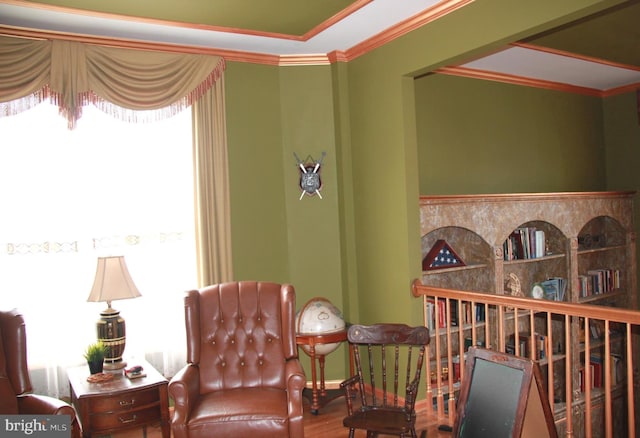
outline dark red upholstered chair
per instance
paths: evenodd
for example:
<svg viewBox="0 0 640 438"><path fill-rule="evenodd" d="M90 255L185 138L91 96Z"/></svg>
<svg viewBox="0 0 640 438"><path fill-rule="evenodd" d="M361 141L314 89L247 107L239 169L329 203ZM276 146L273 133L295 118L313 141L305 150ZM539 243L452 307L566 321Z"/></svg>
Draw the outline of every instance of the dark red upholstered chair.
<svg viewBox="0 0 640 438"><path fill-rule="evenodd" d="M302 391L307 381L298 357L295 336L295 292L293 286L266 282L243 281L219 284L187 292L185 299L185 317L187 341L187 365L173 377L169 385L169 391L175 405L172 428L174 438L246 437L285 437L300 438L304 437Z"/></svg>
<svg viewBox="0 0 640 438"><path fill-rule="evenodd" d="M349 429L349 437L353 438L356 429L366 430L368 438L376 437L380 434L417 438L415 424L416 420L415 403L421 375L426 347L430 340L429 331L425 326L412 327L402 324L376 324L371 326L357 325L350 326L347 333L349 345L352 350L357 374L340 384L346 393L347 415L343 420L343 425ZM359 395L359 406L354 406L354 402ZM426 436L426 431L422 431L421 437Z"/></svg>
<svg viewBox="0 0 640 438"><path fill-rule="evenodd" d="M80 431L75 412L72 406L58 399L47 396L33 394L29 373L27 359L26 327L23 315L17 309L5 311L0 311L0 414L7 415L69 415L72 428L71 436L75 438L80 436Z"/></svg>

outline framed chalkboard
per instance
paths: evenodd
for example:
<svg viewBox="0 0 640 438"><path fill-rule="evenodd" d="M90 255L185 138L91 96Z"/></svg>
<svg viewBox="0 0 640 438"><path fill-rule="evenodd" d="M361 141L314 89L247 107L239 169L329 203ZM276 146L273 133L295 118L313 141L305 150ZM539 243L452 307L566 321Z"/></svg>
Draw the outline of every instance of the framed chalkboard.
<svg viewBox="0 0 640 438"><path fill-rule="evenodd" d="M542 381L539 364L529 359L471 346L467 354L465 378L462 383L453 435L459 438L478 438L545 437L558 438L547 394Z"/></svg>

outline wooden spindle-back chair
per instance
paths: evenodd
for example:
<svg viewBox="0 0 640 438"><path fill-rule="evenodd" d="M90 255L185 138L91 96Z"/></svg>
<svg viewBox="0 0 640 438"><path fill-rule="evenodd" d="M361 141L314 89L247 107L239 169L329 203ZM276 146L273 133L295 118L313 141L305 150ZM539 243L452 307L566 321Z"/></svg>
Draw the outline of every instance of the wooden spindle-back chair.
<svg viewBox="0 0 640 438"><path fill-rule="evenodd" d="M344 426L349 428L349 437L353 438L356 429L366 430L368 438L383 434L416 438L415 422L416 418L415 404L426 348L430 339L428 330L425 326L412 327L402 324L377 324L369 326L353 325L348 329L348 341L353 354L357 374L340 384L346 393L347 415L343 421ZM355 406L358 394L360 403L359 407ZM421 436L426 436L424 431Z"/></svg>

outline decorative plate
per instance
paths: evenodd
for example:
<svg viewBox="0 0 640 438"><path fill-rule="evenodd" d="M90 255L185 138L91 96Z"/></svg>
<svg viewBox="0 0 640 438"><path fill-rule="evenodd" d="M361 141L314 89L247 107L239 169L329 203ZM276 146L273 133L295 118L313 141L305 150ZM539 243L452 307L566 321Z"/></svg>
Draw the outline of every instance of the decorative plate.
<svg viewBox="0 0 640 438"><path fill-rule="evenodd" d="M532 288L531 291L531 296L536 299L540 299L544 298L545 294L545 291L543 286L539 283L535 283Z"/></svg>

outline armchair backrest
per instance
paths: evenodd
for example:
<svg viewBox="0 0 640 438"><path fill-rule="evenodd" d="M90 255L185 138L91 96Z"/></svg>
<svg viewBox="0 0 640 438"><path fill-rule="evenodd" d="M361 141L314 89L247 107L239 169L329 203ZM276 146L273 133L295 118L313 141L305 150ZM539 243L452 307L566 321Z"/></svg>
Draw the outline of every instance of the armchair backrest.
<svg viewBox="0 0 640 438"><path fill-rule="evenodd" d="M247 387L285 387L285 361L298 357L295 336L295 292L293 286L266 282L241 281L219 284L187 292L185 299L185 316L187 340L187 362L198 366L200 371L200 393L206 393L217 390Z"/></svg>
<svg viewBox="0 0 640 438"><path fill-rule="evenodd" d="M26 344L26 330L23 315L15 309L6 311L0 311L0 413L18 413L16 396L28 392L32 391L28 370Z"/></svg>

